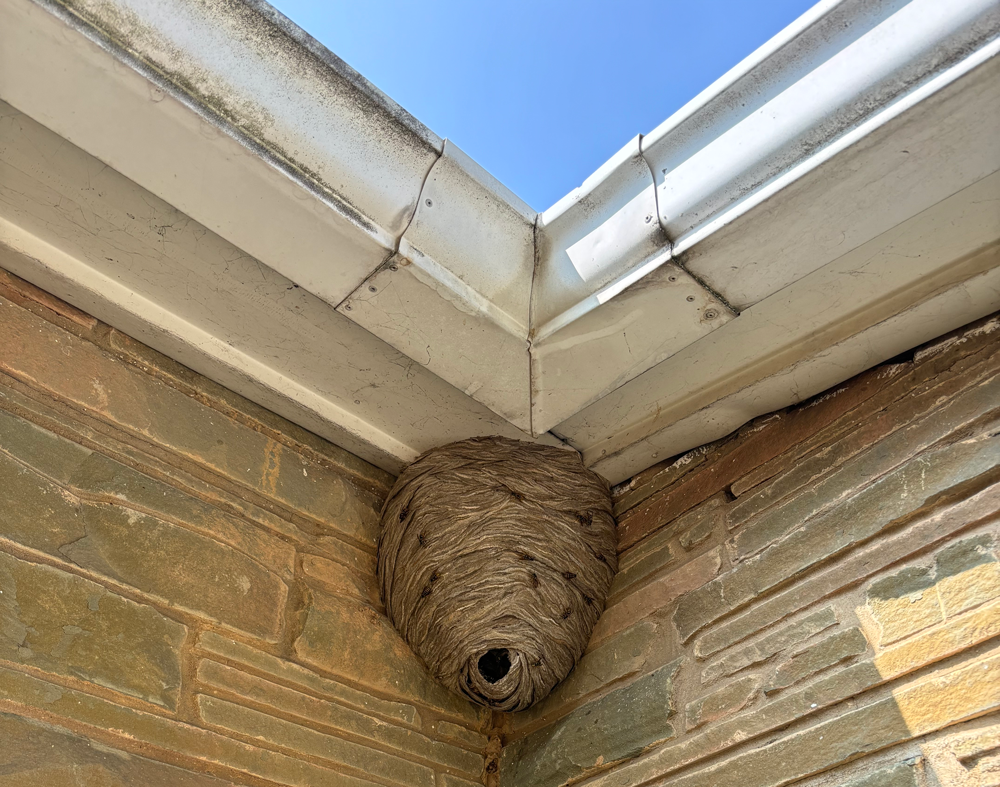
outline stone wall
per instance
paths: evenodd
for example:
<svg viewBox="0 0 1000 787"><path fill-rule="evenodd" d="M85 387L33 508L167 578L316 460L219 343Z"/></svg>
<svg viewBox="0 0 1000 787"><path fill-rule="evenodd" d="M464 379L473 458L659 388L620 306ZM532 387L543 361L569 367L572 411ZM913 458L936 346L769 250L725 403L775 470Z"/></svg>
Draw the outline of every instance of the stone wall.
<svg viewBox="0 0 1000 787"><path fill-rule="evenodd" d="M214 384L0 270L0 785L162 785L172 787L247 785L462 787L481 783L489 715L452 695L432 681L381 615L373 579L377 513L392 477Z"/></svg>
<svg viewBox="0 0 1000 787"><path fill-rule="evenodd" d="M645 471L615 491L622 567L582 663L547 700L523 714L490 716L435 684L381 615L373 577L377 511L393 478L0 270L0 784L214 787L257 785L425 787L556 787L560 785L706 787L998 787L1000 779L1000 317L984 320L791 410L759 419L725 440Z"/></svg>
<svg viewBox="0 0 1000 787"><path fill-rule="evenodd" d="M856 787L997 787L1000 783L1000 418L1000 318L995 316L867 373L801 406L756 420L728 439L647 470L615 491L622 563L608 605L579 667L545 702L505 720L499 782L506 787L554 787L573 783L596 787L778 787L782 785Z"/></svg>

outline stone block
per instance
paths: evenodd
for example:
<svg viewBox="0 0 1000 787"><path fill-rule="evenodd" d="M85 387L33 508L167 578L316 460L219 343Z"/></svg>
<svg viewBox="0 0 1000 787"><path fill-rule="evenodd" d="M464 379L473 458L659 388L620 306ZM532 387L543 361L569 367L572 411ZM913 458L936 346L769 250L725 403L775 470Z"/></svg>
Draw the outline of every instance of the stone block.
<svg viewBox="0 0 1000 787"><path fill-rule="evenodd" d="M796 622L784 625L753 643L730 652L704 669L702 675L702 682L706 683L721 677L728 676L748 667L762 662L782 651L798 644L836 624L838 620L833 609L828 607L815 612ZM701 640L697 640L694 651L700 655Z"/></svg>
<svg viewBox="0 0 1000 787"><path fill-rule="evenodd" d="M945 620L934 582L933 571L922 567L910 567L877 581L870 586L867 592L867 604L873 618L880 628L880 644L885 646Z"/></svg>
<svg viewBox="0 0 1000 787"><path fill-rule="evenodd" d="M1000 508L1000 483L995 483L969 496L940 506L928 513L919 516L907 526L887 533L872 542L851 551L842 558L777 590L747 609L715 625L699 637L696 643L697 654L702 658L718 652L811 605L920 551L924 545L938 542L961 532L969 523L991 516Z"/></svg>
<svg viewBox="0 0 1000 787"><path fill-rule="evenodd" d="M797 450L777 458L749 475L745 482L759 481L762 475L778 477L736 502L731 510L731 524L735 527L789 496L801 494L860 454L888 439L896 442L909 452L896 455L892 450L877 458L891 465L914 453L914 446L920 446L920 438L911 433L933 434L935 429L943 428L946 435L954 426L948 423L948 414L944 411L940 424L936 421L939 410L948 410L947 403L962 391L995 372L995 364L978 363L963 373L946 377L942 380L933 377L920 383L921 375L916 369L900 375L862 407L857 409L808 440ZM894 370L907 369L905 364L872 371L892 378ZM745 491L743 478L733 486L733 493L741 497ZM922 426L910 425L928 416L932 418ZM904 432L902 437L892 434Z"/></svg>
<svg viewBox="0 0 1000 787"><path fill-rule="evenodd" d="M501 759L500 774L502 787L556 787L602 765L636 756L649 746L675 736L670 718L674 715L673 680L680 662L675 662L574 711L565 717L505 748Z"/></svg>
<svg viewBox="0 0 1000 787"><path fill-rule="evenodd" d="M312 585L318 585L327 591L336 595L357 599L377 607L382 607L378 595L377 582L374 574L366 576L360 575L346 566L319 556L304 554L301 561L302 569L306 582Z"/></svg>
<svg viewBox="0 0 1000 787"><path fill-rule="evenodd" d="M646 667L658 666L667 660L671 644L665 630L666 624L652 620L645 620L632 626L586 653L567 678L557 685L550 695L541 702L524 711L512 715L512 723L515 730L535 727L542 721L559 715L561 709L628 677L642 673Z"/></svg>
<svg viewBox="0 0 1000 787"><path fill-rule="evenodd" d="M774 458L837 419L860 402L874 394L887 381L871 376L864 384L844 387L837 396L824 396L810 406L800 407L790 412L766 417L767 421L744 432L737 438L724 443L698 472L692 473L681 481L659 492L635 507L619 520L620 548L625 549L665 523L724 489L762 464Z"/></svg>
<svg viewBox="0 0 1000 787"><path fill-rule="evenodd" d="M687 704L686 709L687 731L731 715L749 706L759 694L761 686L760 678L753 676L748 676L736 680L714 691Z"/></svg>
<svg viewBox="0 0 1000 787"><path fill-rule="evenodd" d="M481 755L485 751L487 744L487 736L483 733L471 730L464 726L441 720L433 720L427 724L428 731L436 737L454 741L468 749Z"/></svg>
<svg viewBox="0 0 1000 787"><path fill-rule="evenodd" d="M946 727L960 719L971 718L1000 707L1000 681L997 676L1000 665L1000 654L995 652L986 658L902 687L890 696L855 709L848 708L826 720L798 731L781 736L701 769L690 770L670 780L671 787L771 787L787 784L838 766L859 757ZM641 783L636 770L629 774L631 782L611 778L594 781L594 787Z"/></svg>
<svg viewBox="0 0 1000 787"><path fill-rule="evenodd" d="M917 773L912 763L901 763L885 768L881 768L847 782L843 787L920 787L917 780Z"/></svg>
<svg viewBox="0 0 1000 787"><path fill-rule="evenodd" d="M868 434L882 423L879 419L858 429L848 438L856 442L858 450L867 449L819 482L812 484L780 505L767 511L742 528L735 536L736 551L740 557L755 554L806 520L833 506L844 503L856 490L902 465L897 471L910 479L917 495L924 480L922 469L928 464L935 463L940 451L916 459L908 460L967 424L994 409L1000 398L1000 375L963 391L942 406L932 396L924 408L932 412L929 417L899 429L886 437L882 433ZM731 516L734 520L747 514L748 501L734 506ZM905 502L909 488L901 487L899 491ZM887 414L882 418L889 420L891 426L898 424Z"/></svg>
<svg viewBox="0 0 1000 787"><path fill-rule="evenodd" d="M19 417L0 410L0 452L5 452L25 468L32 468L74 495L94 501L122 502L165 519L180 523L188 528L226 544L249 556L284 579L290 579L294 573L294 547L256 525L228 513L169 484L141 473L106 456L86 448ZM2 517L6 527L17 527L17 517ZM8 471L2 464L0 471L6 480Z"/></svg>
<svg viewBox="0 0 1000 787"><path fill-rule="evenodd" d="M674 620L683 642L718 618L737 610L780 585L799 578L812 568L853 547L882 533L899 520L940 499L943 493L972 479L996 469L1000 452L1000 435L987 426L985 430L957 443L931 451L878 480L850 499L809 520L767 550L743 562L727 573L679 600ZM975 400L969 407L990 408L1000 399L999 385L992 399ZM986 397L985 389L979 389L979 395Z"/></svg>
<svg viewBox="0 0 1000 787"><path fill-rule="evenodd" d="M721 548L716 548L661 576L637 591L625 596L604 611L593 630L588 648L592 649L604 640L640 620L662 609L684 594L704 586L718 575L721 565Z"/></svg>
<svg viewBox="0 0 1000 787"><path fill-rule="evenodd" d="M402 721L408 724L417 725L420 717L416 709L411 705L401 702L382 699L347 685L325 678L298 664L285 660L212 632L203 632L199 639L198 648L201 652L224 659L239 666L272 677L278 682L300 687L308 692L387 719Z"/></svg>
<svg viewBox="0 0 1000 787"><path fill-rule="evenodd" d="M863 654L868 650L868 642L859 628L852 628L834 634L797 653L778 665L772 677L765 683L764 690L765 694L770 694L788 687L821 671L847 660Z"/></svg>
<svg viewBox="0 0 1000 787"><path fill-rule="evenodd" d="M165 617L152 607L136 603L108 591L98 584L44 565L31 564L0 552L0 658L10 662L27 665L52 674L68 676L96 684L172 709L176 707L181 673L181 647L186 635L186 627Z"/></svg>
<svg viewBox="0 0 1000 787"><path fill-rule="evenodd" d="M459 777L448 774L441 773L437 775L437 787L482 787L482 781L477 781L473 782Z"/></svg>
<svg viewBox="0 0 1000 787"><path fill-rule="evenodd" d="M121 706L92 695L54 685L33 676L0 667L0 701L22 708L27 712L65 719L88 730L88 736L101 743L134 753L155 750L170 752L174 760L202 771L221 768L247 774L249 778L294 787L378 787L374 782L278 752L256 746L160 715Z"/></svg>
<svg viewBox="0 0 1000 787"><path fill-rule="evenodd" d="M178 787L235 787L234 782L191 771L124 752L96 746L90 741L59 728L9 714L0 714L0 787Z"/></svg>
<svg viewBox="0 0 1000 787"><path fill-rule="evenodd" d="M405 702L432 708L451 720L463 722L474 729L480 729L486 711L452 693L434 680L384 616L369 606L347 600L341 600L315 593L307 609L303 631L294 643L295 658L304 664L380 693L395 697Z"/></svg>
<svg viewBox="0 0 1000 787"><path fill-rule="evenodd" d="M6 537L137 589L163 603L181 608L266 639L277 640L282 624L281 615L288 593L285 583L251 557L202 534L119 503L96 503L82 499L0 452L0 484L9 490L14 504L0 512L0 524Z"/></svg>
<svg viewBox="0 0 1000 787"><path fill-rule="evenodd" d="M191 462L252 493L275 502L360 543L374 546L378 525L376 496L358 489L339 473L301 454L133 366L125 364L88 341L81 339L20 308L0 309L5 340L0 358L0 370L48 395L99 418L130 435L170 451L174 461Z"/></svg>
<svg viewBox="0 0 1000 787"><path fill-rule="evenodd" d="M263 744L265 748L279 747L296 755L320 758L405 787L434 787L434 773L430 768L343 738L332 735L217 698L198 695L196 700L200 715L207 724L234 732Z"/></svg>
<svg viewBox="0 0 1000 787"><path fill-rule="evenodd" d="M973 608L1000 597L1000 563L988 563L968 570L958 575L944 578L938 582L936 589L945 617L951 618Z"/></svg>
<svg viewBox="0 0 1000 787"><path fill-rule="evenodd" d="M250 700L259 710L263 705L272 708L282 717L293 716L330 730L339 730L354 738L361 738L377 745L396 749L408 755L426 759L465 773L478 774L483 766L483 756L430 738L414 730L391 724L353 709L288 688L212 661L202 660L198 666L197 677L202 684L226 692L238 705Z"/></svg>
<svg viewBox="0 0 1000 787"><path fill-rule="evenodd" d="M653 494L673 484L679 479L706 461L707 457L715 446L709 445L691 450L679 457L653 466L613 490L614 510L615 517L620 517Z"/></svg>

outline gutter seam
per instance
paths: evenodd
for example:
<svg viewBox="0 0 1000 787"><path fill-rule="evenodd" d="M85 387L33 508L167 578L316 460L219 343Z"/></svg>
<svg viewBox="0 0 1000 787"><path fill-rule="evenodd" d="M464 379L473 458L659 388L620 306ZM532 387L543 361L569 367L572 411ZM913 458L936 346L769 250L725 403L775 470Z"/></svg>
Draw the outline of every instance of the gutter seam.
<svg viewBox="0 0 1000 787"><path fill-rule="evenodd" d="M416 216L423 193L431 173L444 154L444 148L447 141L445 138L435 158L428 167L422 178L421 183L405 226L395 239L389 254L381 263L368 273L362 281L335 306L336 310L340 311L373 276L380 271L398 255L402 240Z"/></svg>

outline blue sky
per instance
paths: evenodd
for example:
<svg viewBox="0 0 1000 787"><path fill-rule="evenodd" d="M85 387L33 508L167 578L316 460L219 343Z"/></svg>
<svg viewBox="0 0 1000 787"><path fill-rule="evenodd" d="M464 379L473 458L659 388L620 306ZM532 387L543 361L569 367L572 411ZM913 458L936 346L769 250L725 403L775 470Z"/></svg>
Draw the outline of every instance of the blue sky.
<svg viewBox="0 0 1000 787"><path fill-rule="evenodd" d="M453 141L536 210L544 210L575 187L638 133L648 133L722 74L808 9L812 0L670 0L631 4L610 1L502 0L483 2L368 0L270 0L283 12L439 135Z"/></svg>

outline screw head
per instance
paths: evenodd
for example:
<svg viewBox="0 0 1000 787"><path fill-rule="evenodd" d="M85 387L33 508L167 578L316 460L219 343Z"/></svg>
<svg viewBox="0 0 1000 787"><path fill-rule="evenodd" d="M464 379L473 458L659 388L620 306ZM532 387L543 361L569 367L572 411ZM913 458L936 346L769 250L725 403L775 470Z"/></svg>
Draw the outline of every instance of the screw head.
<svg viewBox="0 0 1000 787"><path fill-rule="evenodd" d="M676 282L677 280L677 276L673 275L672 275L668 277L668 281L671 282Z"/></svg>
<svg viewBox="0 0 1000 787"><path fill-rule="evenodd" d="M368 288L370 292L375 293L377 292L377 287L373 286L369 286L369 288Z"/></svg>
<svg viewBox="0 0 1000 787"><path fill-rule="evenodd" d="M645 221L647 224L651 222L652 220L652 215L648 215L645 217Z"/></svg>
<svg viewBox="0 0 1000 787"><path fill-rule="evenodd" d="M389 266L390 271L392 271L394 272L398 270L398 266L394 264Z"/></svg>
<svg viewBox="0 0 1000 787"><path fill-rule="evenodd" d="M425 205L428 207L432 207L433 203L431 199L429 198L428 197L425 201Z"/></svg>
<svg viewBox="0 0 1000 787"><path fill-rule="evenodd" d="M344 307L345 311L350 311L353 309L352 308L351 304L345 304Z"/></svg>
<svg viewBox="0 0 1000 787"><path fill-rule="evenodd" d="M687 302L693 302L695 301L695 297L692 295L690 295L686 297Z"/></svg>
<svg viewBox="0 0 1000 787"><path fill-rule="evenodd" d="M719 316L719 312L714 309L709 309L704 312L705 319L712 320Z"/></svg>

